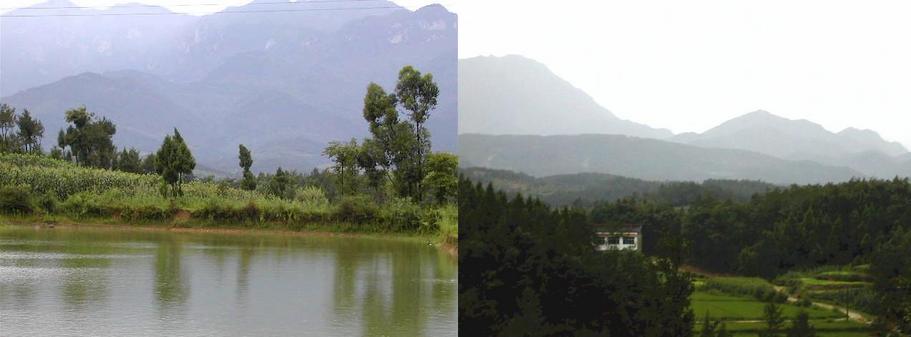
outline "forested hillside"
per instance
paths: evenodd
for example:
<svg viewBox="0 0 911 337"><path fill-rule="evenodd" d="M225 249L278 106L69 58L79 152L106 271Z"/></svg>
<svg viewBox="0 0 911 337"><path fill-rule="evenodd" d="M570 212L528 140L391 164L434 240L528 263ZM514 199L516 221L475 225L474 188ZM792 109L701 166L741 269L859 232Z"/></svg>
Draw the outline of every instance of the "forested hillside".
<svg viewBox="0 0 911 337"><path fill-rule="evenodd" d="M670 259L652 259L635 252L597 252L592 248L593 234L584 213L576 211L555 211L535 199L510 198L505 194L462 179L459 184L459 224L461 228L459 260L459 304L460 334L474 336L692 336L694 316L689 307L689 297L693 289L689 276L678 270Z"/></svg>
<svg viewBox="0 0 911 337"><path fill-rule="evenodd" d="M511 195L520 194L537 198L553 206L590 206L596 202L609 201L630 197L636 197L676 206L688 205L702 198L712 198L739 201L748 201L754 194L766 192L779 186L758 181L746 180L726 180L714 179L696 182L651 181L599 173L583 173L548 176L539 178L513 171L472 167L460 169L461 173L465 178L486 184L491 183L499 189Z"/></svg>
<svg viewBox="0 0 911 337"><path fill-rule="evenodd" d="M745 202L711 199L702 199L683 208L633 198L600 204L591 211L591 221L598 223L641 223L646 239L643 249L646 254L676 258L709 271L759 276L771 279L791 271L812 270L826 266L863 265L871 272L873 294L865 308L880 318L887 328L900 327L901 331L911 331L911 258L907 253L911 248L911 183L906 179L889 180L855 180L839 184L796 186L773 190ZM688 247L682 251L668 247Z"/></svg>

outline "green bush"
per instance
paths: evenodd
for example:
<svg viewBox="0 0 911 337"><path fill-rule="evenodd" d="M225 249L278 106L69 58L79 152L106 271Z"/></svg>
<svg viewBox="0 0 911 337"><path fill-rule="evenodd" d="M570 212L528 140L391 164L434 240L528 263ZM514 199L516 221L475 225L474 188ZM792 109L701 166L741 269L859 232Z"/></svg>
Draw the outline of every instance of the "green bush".
<svg viewBox="0 0 911 337"><path fill-rule="evenodd" d="M318 209L326 209L329 205L329 201L325 193L321 188L314 186L306 186L297 189L295 192L295 199L307 208Z"/></svg>
<svg viewBox="0 0 911 337"><path fill-rule="evenodd" d="M437 212L440 216L440 221L438 225L439 229L439 233L443 242L450 244L457 244L458 240L458 206L451 204L437 210Z"/></svg>
<svg viewBox="0 0 911 337"><path fill-rule="evenodd" d="M66 199L60 206L61 211L76 217L91 217L110 216L112 213L108 206L95 200L97 196L88 192L82 192L73 195Z"/></svg>
<svg viewBox="0 0 911 337"><path fill-rule="evenodd" d="M379 208L373 200L367 196L358 195L356 196L345 196L340 198L333 212L333 219L339 221L360 224L365 224L377 220L379 213Z"/></svg>
<svg viewBox="0 0 911 337"><path fill-rule="evenodd" d="M421 222L419 232L424 233L433 233L439 231L443 220L443 214L439 210L433 209L424 210L421 215Z"/></svg>
<svg viewBox="0 0 911 337"><path fill-rule="evenodd" d="M51 214L55 212L58 208L59 200L54 192L46 192L38 197L36 201L37 206L47 214Z"/></svg>
<svg viewBox="0 0 911 337"><path fill-rule="evenodd" d="M31 213L35 210L35 206L28 188L21 186L7 186L0 188L0 211L7 214L27 214Z"/></svg>
<svg viewBox="0 0 911 337"><path fill-rule="evenodd" d="M121 210L121 217L127 221L165 221L171 219L176 214L177 209L169 207L162 207L154 205L140 205L142 206L128 207Z"/></svg>
<svg viewBox="0 0 911 337"><path fill-rule="evenodd" d="M828 272L822 272L816 275L815 278L821 280L835 281L846 282L873 282L873 277L869 275L861 273L856 272L844 271L830 271Z"/></svg>
<svg viewBox="0 0 911 337"><path fill-rule="evenodd" d="M422 209L420 206L414 203L410 199L404 198L394 198L384 205L381 210L381 215L387 229L398 231L415 231L421 228L423 218Z"/></svg>
<svg viewBox="0 0 911 337"><path fill-rule="evenodd" d="M259 209L255 203L251 201L241 206L236 206L215 200L211 200L202 207L196 210L191 213L194 218L204 219L216 222L227 223L234 223L257 222L261 219Z"/></svg>
<svg viewBox="0 0 911 337"><path fill-rule="evenodd" d="M708 290L714 290L727 294L745 296L751 296L761 301L770 302L783 303L787 301L787 295L780 293L769 283L761 278L745 277L715 277L707 280L703 285L703 289Z"/></svg>

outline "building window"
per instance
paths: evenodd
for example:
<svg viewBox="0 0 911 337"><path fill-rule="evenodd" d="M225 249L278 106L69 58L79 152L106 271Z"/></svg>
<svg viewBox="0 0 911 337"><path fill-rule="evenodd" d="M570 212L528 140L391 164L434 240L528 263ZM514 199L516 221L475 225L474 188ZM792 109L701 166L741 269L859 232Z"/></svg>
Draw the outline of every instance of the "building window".
<svg viewBox="0 0 911 337"><path fill-rule="evenodd" d="M607 239L607 243L611 245L615 245L619 244L620 240L619 237L608 237Z"/></svg>
<svg viewBox="0 0 911 337"><path fill-rule="evenodd" d="M634 245L635 243L635 238L633 237L623 237L623 244L626 245Z"/></svg>

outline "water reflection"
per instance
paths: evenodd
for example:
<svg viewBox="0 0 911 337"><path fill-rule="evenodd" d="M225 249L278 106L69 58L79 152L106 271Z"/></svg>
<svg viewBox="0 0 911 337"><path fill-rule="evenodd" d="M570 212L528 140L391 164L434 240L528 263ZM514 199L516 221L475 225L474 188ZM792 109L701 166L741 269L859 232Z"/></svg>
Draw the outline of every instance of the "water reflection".
<svg viewBox="0 0 911 337"><path fill-rule="evenodd" d="M173 237L161 240L155 254L155 293L162 312L167 312L184 303L189 293L181 266L182 262L181 256L182 250L181 244Z"/></svg>
<svg viewBox="0 0 911 337"><path fill-rule="evenodd" d="M343 336L456 336L457 268L454 259L435 249L419 242L364 238L257 236L149 232L103 229L73 229L35 230L28 228L0 226L0 312L3 335L28 336L61 335L89 335L109 336L134 335L141 330L148 335L188 336L205 335L232 336L267 335ZM93 331L92 326L105 326L107 330Z"/></svg>

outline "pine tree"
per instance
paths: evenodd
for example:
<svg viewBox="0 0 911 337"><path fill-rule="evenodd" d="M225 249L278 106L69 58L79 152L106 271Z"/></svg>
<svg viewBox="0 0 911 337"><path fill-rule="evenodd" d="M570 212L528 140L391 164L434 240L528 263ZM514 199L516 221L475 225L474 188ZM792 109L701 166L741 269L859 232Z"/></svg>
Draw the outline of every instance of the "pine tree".
<svg viewBox="0 0 911 337"><path fill-rule="evenodd" d="M256 190L256 180L251 171L251 169L253 162L251 151L246 147L243 144L239 144L239 165L243 170L243 177L241 183L241 188L247 190Z"/></svg>
<svg viewBox="0 0 911 337"><path fill-rule="evenodd" d="M760 337L774 337L779 335L784 323L784 318L782 312L782 310L778 304L773 301L769 301L764 308L763 316L766 326L764 330L760 332Z"/></svg>
<svg viewBox="0 0 911 337"><path fill-rule="evenodd" d="M815 329L809 322L809 315L805 311L801 311L793 322L790 328L787 332L787 337L816 337Z"/></svg>
<svg viewBox="0 0 911 337"><path fill-rule="evenodd" d="M19 130L17 134L20 147L20 152L42 154L41 139L44 134L44 126L40 121L32 117L31 113L26 109L21 116L18 117L16 122Z"/></svg>
<svg viewBox="0 0 911 337"><path fill-rule="evenodd" d="M195 160L179 132L175 127L173 135L166 136L160 149L156 154L156 169L170 188L170 195L175 196L183 195L182 184L187 181L196 165Z"/></svg>

